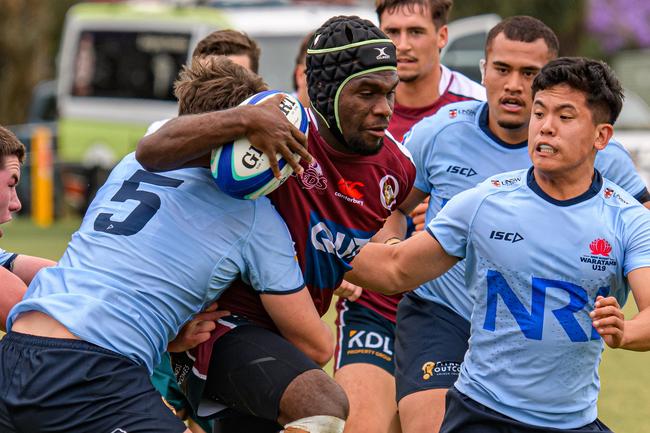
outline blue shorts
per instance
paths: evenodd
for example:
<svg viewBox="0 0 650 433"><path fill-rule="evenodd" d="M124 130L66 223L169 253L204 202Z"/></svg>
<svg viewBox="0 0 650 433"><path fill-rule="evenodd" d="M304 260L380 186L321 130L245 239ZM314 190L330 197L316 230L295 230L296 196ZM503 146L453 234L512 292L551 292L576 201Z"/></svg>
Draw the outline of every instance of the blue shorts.
<svg viewBox="0 0 650 433"><path fill-rule="evenodd" d="M32 433L45 432L105 433L117 432L140 433L183 433L187 428L163 402L159 393L153 388L146 368L118 354L81 340L46 338L10 332L0 342L0 430L4 433L28 432Z"/></svg>
<svg viewBox="0 0 650 433"><path fill-rule="evenodd" d="M560 429L545 427L540 427L520 422L493 410L473 400L453 387L447 392L446 401L446 410L440 433L582 433L613 432L603 423L597 419L588 425L575 429Z"/></svg>
<svg viewBox="0 0 650 433"><path fill-rule="evenodd" d="M335 354L335 370L349 364L364 363L375 365L393 375L395 370L394 361L394 347L395 325L389 320L362 305L344 300L338 313L337 320L337 342Z"/></svg>
<svg viewBox="0 0 650 433"><path fill-rule="evenodd" d="M468 347L470 323L447 307L424 299L412 293L408 293L398 304L395 353L397 400L415 392L431 389L448 389L454 384L460 372L460 367Z"/></svg>

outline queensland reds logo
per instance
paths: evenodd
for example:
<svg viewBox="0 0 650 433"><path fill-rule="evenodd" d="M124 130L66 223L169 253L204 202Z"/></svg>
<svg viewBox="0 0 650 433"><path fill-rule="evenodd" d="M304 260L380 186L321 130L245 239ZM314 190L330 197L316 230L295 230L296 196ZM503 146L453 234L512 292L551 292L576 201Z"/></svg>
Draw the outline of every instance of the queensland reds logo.
<svg viewBox="0 0 650 433"><path fill-rule="evenodd" d="M590 243L589 247L592 255L600 255L605 257L609 257L609 255L612 249L611 245L604 239L596 239Z"/></svg>
<svg viewBox="0 0 650 433"><path fill-rule="evenodd" d="M397 180L394 176L390 175L386 175L381 179L379 183L380 191L380 199L382 204L386 209L391 210L396 203L397 198L399 191L399 185Z"/></svg>
<svg viewBox="0 0 650 433"><path fill-rule="evenodd" d="M318 163L318 162L314 160L307 169L305 169L302 175L298 177L304 189L311 190L309 189L324 190L327 188L327 180L323 174L322 169Z"/></svg>

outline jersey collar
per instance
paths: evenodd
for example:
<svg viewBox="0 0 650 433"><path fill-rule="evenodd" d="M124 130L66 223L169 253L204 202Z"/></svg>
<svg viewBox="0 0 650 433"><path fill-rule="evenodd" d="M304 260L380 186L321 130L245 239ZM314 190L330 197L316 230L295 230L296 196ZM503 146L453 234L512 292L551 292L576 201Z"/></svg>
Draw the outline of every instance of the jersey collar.
<svg viewBox="0 0 650 433"><path fill-rule="evenodd" d="M598 170L594 169L594 174L592 182L589 188L585 192L578 196L567 200L558 200L545 193L540 187L536 181L533 171L533 166L528 170L527 177L527 184L530 189L545 201L555 205L564 207L574 205L590 199L598 194L601 189L603 184L603 180L602 176Z"/></svg>
<svg viewBox="0 0 650 433"><path fill-rule="evenodd" d="M507 143L499 138L489 129L488 125L489 107L487 102L484 102L482 105L480 114L478 120L479 126L482 130L492 141L501 146L508 149L519 149L527 146L528 144L527 140L522 141L521 143L515 144L511 144Z"/></svg>

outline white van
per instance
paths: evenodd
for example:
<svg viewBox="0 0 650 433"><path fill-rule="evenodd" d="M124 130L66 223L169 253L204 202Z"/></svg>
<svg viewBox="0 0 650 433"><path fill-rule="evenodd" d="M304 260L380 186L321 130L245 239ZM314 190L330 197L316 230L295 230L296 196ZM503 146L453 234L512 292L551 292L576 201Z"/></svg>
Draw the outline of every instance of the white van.
<svg viewBox="0 0 650 433"><path fill-rule="evenodd" d="M187 62L197 42L214 30L230 28L244 31L257 41L261 48L260 72L271 88L292 90L292 75L297 52L303 37L334 15L356 15L376 21L373 8L303 3L220 7L182 7L159 2L130 2L126 3L92 3L75 5L67 14L59 61L57 94L60 120L58 154L59 160L70 165L80 164L86 167L99 166L110 168L124 155L133 150L151 121L176 116L177 107L173 94L173 83L181 66Z"/></svg>

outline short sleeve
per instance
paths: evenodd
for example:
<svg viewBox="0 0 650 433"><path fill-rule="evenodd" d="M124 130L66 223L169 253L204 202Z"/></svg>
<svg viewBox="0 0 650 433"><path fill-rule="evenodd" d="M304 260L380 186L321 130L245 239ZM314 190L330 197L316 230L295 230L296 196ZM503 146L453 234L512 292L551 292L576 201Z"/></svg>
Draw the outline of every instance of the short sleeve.
<svg viewBox="0 0 650 433"><path fill-rule="evenodd" d="M244 250L244 255L248 265L248 273L250 285L258 292L265 293L291 293L299 290L305 285L296 256L294 244L285 223L268 199L264 198L257 199L254 227L250 235Z"/></svg>
<svg viewBox="0 0 650 433"><path fill-rule="evenodd" d="M606 179L610 180L622 188L631 195L638 199L646 192L646 187L645 183L637 171L633 161L626 149L618 142L612 140L605 149L597 153L595 163L595 167Z"/></svg>
<svg viewBox="0 0 650 433"><path fill-rule="evenodd" d="M650 212L640 205L637 205L632 208L628 208L624 214L625 222L625 250L623 268L624 276L636 269L643 267L650 267Z"/></svg>
<svg viewBox="0 0 650 433"><path fill-rule="evenodd" d="M469 240L472 222L481 202L485 194L480 187L475 187L460 193L453 197L428 225L427 230L431 235L435 237L447 254L461 258L465 258L467 245Z"/></svg>
<svg viewBox="0 0 650 433"><path fill-rule="evenodd" d="M414 125L410 131L405 135L403 143L411 154L416 172L415 176L414 187L423 192L428 193L432 190L428 177L427 166L435 137L434 131L427 125L435 119L434 116L431 118L426 118Z"/></svg>

